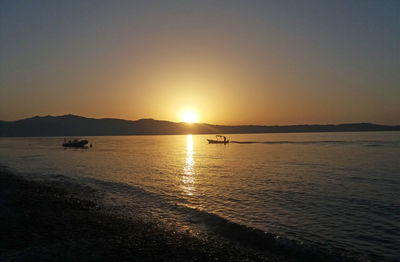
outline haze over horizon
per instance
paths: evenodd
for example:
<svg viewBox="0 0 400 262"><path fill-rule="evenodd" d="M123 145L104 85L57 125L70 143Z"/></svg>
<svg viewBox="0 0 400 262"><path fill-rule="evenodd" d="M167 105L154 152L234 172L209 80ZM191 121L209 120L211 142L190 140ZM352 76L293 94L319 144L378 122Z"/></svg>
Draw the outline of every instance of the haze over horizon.
<svg viewBox="0 0 400 262"><path fill-rule="evenodd" d="M146 1L140 2L118 1L94 1L1 1L0 6L0 119L10 121L41 115L58 115L71 114L94 118L116 118L132 120L147 118L181 122L184 116L188 117L187 121L226 125L279 125L371 122L379 124L400 125L400 34L400 1L284 1L271 2L211 1Z"/></svg>
<svg viewBox="0 0 400 262"><path fill-rule="evenodd" d="M46 114L48 115L37 115L19 119L13 120L4 120L0 119L0 121L10 122L14 122L24 120L38 118L36 117L43 118L50 117L54 118L67 117L71 117L91 119L101 120L108 119L112 119L126 121L134 121L132 122L143 120L151 120L164 122L163 121L174 123L181 123L192 124L182 120L174 121L163 119L158 119L150 117L141 118L135 119L129 119L110 117L90 117L79 115L72 114L54 115ZM201 121L193 123L196 124L206 124L210 125L229 126L282 126L282 127L286 126L290 127L291 126L317 126L322 125L320 126L339 125L349 125L356 124L354 125L363 124L367 124L398 127L400 124L387 125L379 123L365 122L357 122L349 123L351 122L335 123L316 123L312 124L308 123L301 123L290 125L281 124L279 125L254 124L250 123L246 123L237 125L233 124L225 124L227 125L216 123L199 122Z"/></svg>

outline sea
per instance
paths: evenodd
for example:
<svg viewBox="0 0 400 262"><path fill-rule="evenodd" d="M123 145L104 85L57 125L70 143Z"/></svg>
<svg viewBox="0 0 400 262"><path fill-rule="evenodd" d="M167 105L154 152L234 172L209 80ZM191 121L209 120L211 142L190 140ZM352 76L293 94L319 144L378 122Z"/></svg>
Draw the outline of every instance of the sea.
<svg viewBox="0 0 400 262"><path fill-rule="evenodd" d="M303 252L324 252L361 261L400 261L400 132L287 133L275 134L228 134L229 144L208 144L207 139L214 139L215 135L113 136L85 137L92 146L86 149L62 148L64 137L16 138L0 138L0 164L32 180L55 181L68 187L75 185L102 193L105 204L114 208L115 212L153 217L195 232L210 231L227 236L236 236L246 235L246 240L263 238L275 241L279 245L297 249ZM228 234L233 229L236 234Z"/></svg>

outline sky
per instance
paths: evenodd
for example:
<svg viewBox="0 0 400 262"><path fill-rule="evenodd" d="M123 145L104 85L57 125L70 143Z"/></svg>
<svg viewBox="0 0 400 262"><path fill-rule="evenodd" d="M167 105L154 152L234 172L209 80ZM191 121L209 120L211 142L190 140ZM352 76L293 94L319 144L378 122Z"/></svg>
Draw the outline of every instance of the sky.
<svg viewBox="0 0 400 262"><path fill-rule="evenodd" d="M197 121L215 124L256 124L269 125L368 122L384 124L400 124L400 0L306 1L299 0L287 1L167 1L97 1L91 0L45 1L1 0L0 5L0 119L10 121L40 115L57 115L72 114L97 118L111 117L135 120L142 118L181 121L181 113L191 109L197 116Z"/></svg>

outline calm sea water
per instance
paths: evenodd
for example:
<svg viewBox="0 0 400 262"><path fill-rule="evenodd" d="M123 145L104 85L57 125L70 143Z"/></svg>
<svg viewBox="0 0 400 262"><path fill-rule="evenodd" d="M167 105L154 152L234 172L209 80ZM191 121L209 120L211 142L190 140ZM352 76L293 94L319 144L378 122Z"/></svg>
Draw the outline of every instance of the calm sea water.
<svg viewBox="0 0 400 262"><path fill-rule="evenodd" d="M222 219L262 230L285 239L295 240L299 245L311 245L338 252L343 252L362 260L400 260L400 132L364 132L358 133L259 134L229 135L231 140L250 143L232 143L227 145L209 144L205 140L213 135L94 137L88 138L93 147L87 150L61 148L62 138L0 138L0 163L32 178L60 180L88 185L106 193L113 204L127 211L147 211L166 219L179 220L194 224L213 223L209 218L206 223L201 221L208 214L213 214Z"/></svg>

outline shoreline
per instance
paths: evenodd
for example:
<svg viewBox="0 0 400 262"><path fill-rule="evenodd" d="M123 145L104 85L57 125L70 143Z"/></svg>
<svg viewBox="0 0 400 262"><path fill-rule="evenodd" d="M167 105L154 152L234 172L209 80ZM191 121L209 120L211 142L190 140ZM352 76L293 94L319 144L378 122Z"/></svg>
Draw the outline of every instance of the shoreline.
<svg viewBox="0 0 400 262"><path fill-rule="evenodd" d="M106 208L94 191L92 192L87 188L82 188L82 192L61 187L57 184L29 180L11 172L6 168L0 166L0 242L0 261L7 261L100 261L118 260L127 261L279 261L353 261L341 255L328 254L317 249L299 249L294 242L282 245L271 235L240 225L223 221L219 221L214 228L212 234L195 234L190 230L184 230L177 225L167 227L163 222L156 219L145 219L139 215L127 216ZM218 227L218 223L223 223L223 227Z"/></svg>
<svg viewBox="0 0 400 262"><path fill-rule="evenodd" d="M222 261L287 261L287 259L276 256L264 256L245 248L234 245L225 241L214 239L202 239L187 233L167 229L157 222L146 221L136 218L122 218L102 211L102 207L92 201L80 199L59 188L53 187L34 181L29 181L6 170L0 169L0 232L0 261L45 261L49 260L82 261L134 260L139 261Z"/></svg>

